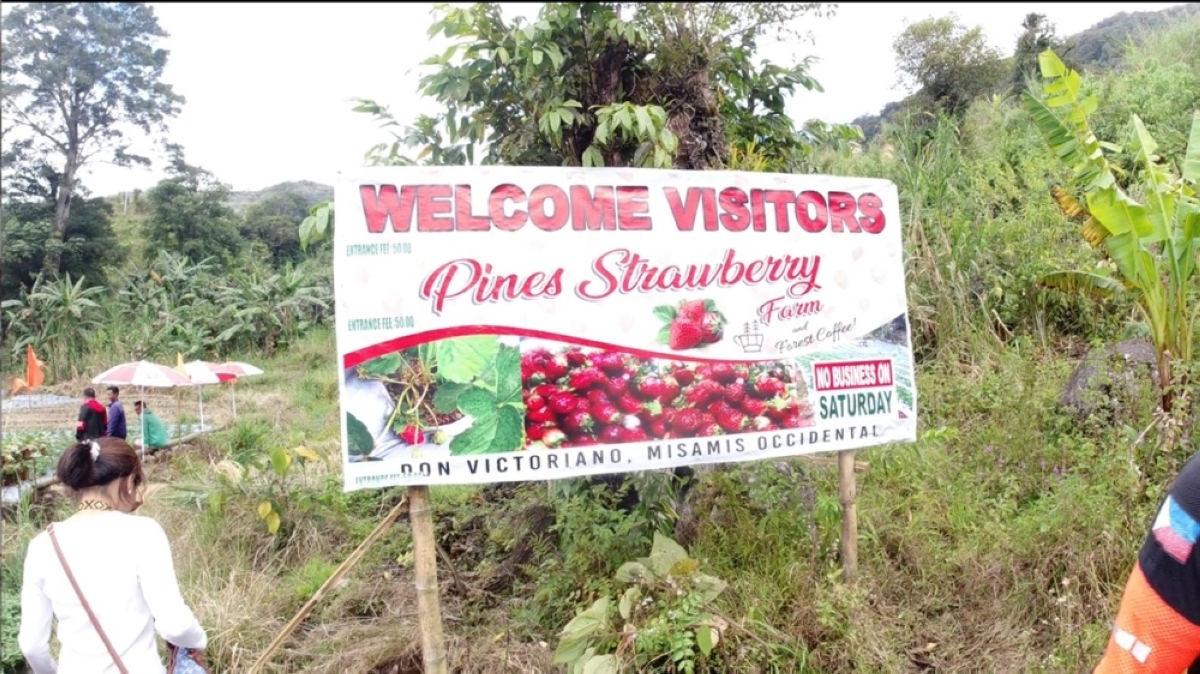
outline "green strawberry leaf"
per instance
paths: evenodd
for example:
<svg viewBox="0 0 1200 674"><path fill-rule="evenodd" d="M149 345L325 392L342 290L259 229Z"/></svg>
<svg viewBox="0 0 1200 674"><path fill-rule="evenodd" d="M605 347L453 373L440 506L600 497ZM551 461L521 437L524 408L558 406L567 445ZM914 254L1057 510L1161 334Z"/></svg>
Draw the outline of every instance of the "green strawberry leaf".
<svg viewBox="0 0 1200 674"><path fill-rule="evenodd" d="M438 342L436 354L437 370L440 377L448 381L465 384L486 371L498 354L500 343L496 336L471 336L447 339Z"/></svg>
<svg viewBox="0 0 1200 674"><path fill-rule="evenodd" d="M495 395L485 389L475 386L467 389L458 397L458 408L467 414L478 419L495 414L498 406L498 401Z"/></svg>
<svg viewBox="0 0 1200 674"><path fill-rule="evenodd" d="M444 414L448 414L458 409L459 401L459 397L470 388L468 385L449 382L439 384L434 396L433 404L438 413Z"/></svg>
<svg viewBox="0 0 1200 674"><path fill-rule="evenodd" d="M715 301L708 299L704 299L705 312L715 312L716 306Z"/></svg>
<svg viewBox="0 0 1200 674"><path fill-rule="evenodd" d="M348 442L348 450L351 455L360 456L365 456L370 454L374 447L374 440L363 422L361 421L351 413L347 412Z"/></svg>
<svg viewBox="0 0 1200 674"><path fill-rule="evenodd" d="M653 312L656 317L665 322L673 321L677 316L677 308L669 305L661 305L653 309Z"/></svg>
<svg viewBox="0 0 1200 674"><path fill-rule="evenodd" d="M481 414L471 414L474 418L471 427L458 435L450 442L451 456L490 454L510 452L520 449L524 443L523 415L510 405L498 408L494 407L477 410Z"/></svg>
<svg viewBox="0 0 1200 674"><path fill-rule="evenodd" d="M402 361L402 356L400 352L395 352L370 360L361 367L367 374L378 376L385 376L394 375L400 368Z"/></svg>
<svg viewBox="0 0 1200 674"><path fill-rule="evenodd" d="M496 398L499 404L511 403L516 404L523 409L522 396L522 387L520 365L520 353L518 347L506 345L501 345L495 361L496 381Z"/></svg>
<svg viewBox="0 0 1200 674"><path fill-rule="evenodd" d="M661 344L670 344L670 326L664 326L659 332L657 336L657 342Z"/></svg>

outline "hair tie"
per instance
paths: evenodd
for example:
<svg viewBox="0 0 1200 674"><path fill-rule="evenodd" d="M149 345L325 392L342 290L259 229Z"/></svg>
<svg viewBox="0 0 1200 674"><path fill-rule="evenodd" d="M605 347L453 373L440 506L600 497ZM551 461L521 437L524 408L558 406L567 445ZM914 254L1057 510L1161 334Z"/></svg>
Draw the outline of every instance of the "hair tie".
<svg viewBox="0 0 1200 674"><path fill-rule="evenodd" d="M101 448L98 442L93 440L90 444L90 454L93 461L97 460L99 456Z"/></svg>

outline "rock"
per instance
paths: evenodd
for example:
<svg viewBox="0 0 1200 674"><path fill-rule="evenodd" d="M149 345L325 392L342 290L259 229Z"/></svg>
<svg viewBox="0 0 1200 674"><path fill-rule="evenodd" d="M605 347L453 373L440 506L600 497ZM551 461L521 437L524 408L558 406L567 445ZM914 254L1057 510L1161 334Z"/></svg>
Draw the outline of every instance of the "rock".
<svg viewBox="0 0 1200 674"><path fill-rule="evenodd" d="M1082 417L1105 411L1110 413L1120 406L1122 401L1135 400L1154 391L1158 375L1155 349L1147 340L1131 339L1115 343L1101 349L1090 349L1068 379L1059 398L1059 403Z"/></svg>

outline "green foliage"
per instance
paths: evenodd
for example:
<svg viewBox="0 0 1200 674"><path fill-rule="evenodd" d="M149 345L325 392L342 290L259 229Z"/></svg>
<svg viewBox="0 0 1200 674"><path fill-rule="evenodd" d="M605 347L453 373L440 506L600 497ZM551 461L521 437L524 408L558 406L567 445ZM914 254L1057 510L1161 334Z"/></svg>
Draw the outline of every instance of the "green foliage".
<svg viewBox="0 0 1200 674"><path fill-rule="evenodd" d="M53 252L60 260L59 268L63 274L69 274L76 278L87 278L86 282L95 285L103 283L108 271L124 262L124 249L112 226L113 207L103 199L78 199L74 200L64 236L55 233L53 221L55 207L53 201L10 202L4 206L5 221L0 229L0 248L4 252L0 267L0 293L6 299L16 297L22 287L29 288L43 268L43 262L48 252Z"/></svg>
<svg viewBox="0 0 1200 674"><path fill-rule="evenodd" d="M576 616L562 630L553 661L567 665L570 674L616 674L630 667L640 671L649 666L684 673L696 672L697 663L711 654L728 624L709 612L711 604L727 587L727 582L699 572L700 564L675 542L656 533L650 556L623 564L616 572L615 580L626 586L617 599L605 595Z"/></svg>
<svg viewBox="0 0 1200 674"><path fill-rule="evenodd" d="M235 215L226 203L229 192L228 187L218 182L212 174L202 169L184 164L180 160L173 167L173 176L163 181L147 192L149 211L143 231L146 244L145 253L148 260L153 260L162 250L180 254L195 264L211 258L223 266L229 266L242 250L243 241L239 234Z"/></svg>
<svg viewBox="0 0 1200 674"><path fill-rule="evenodd" d="M1191 138L1181 164L1183 173L1174 176L1170 163L1158 155L1158 145L1138 115L1132 115L1129 148L1138 158L1137 186L1145 201L1139 202L1117 183L1120 171L1108 160L1105 151L1118 149L1116 145L1098 140L1087 119L1098 106L1097 98L1082 95L1082 78L1064 65L1051 50L1040 56L1046 101L1027 93L1025 103L1049 146L1073 170L1075 187L1086 198L1083 204L1064 189L1054 193L1064 213L1080 222L1082 235L1094 246L1102 246L1117 275L1104 268L1091 273L1061 272L1046 279L1067 291L1086 286L1092 292L1111 294L1131 289L1158 355L1162 409L1171 411L1174 383L1187 383L1187 369L1191 366L1196 314L1192 307L1195 291L1197 240L1200 236L1200 202L1196 192L1200 177L1200 109L1192 113Z"/></svg>
<svg viewBox="0 0 1200 674"><path fill-rule="evenodd" d="M122 271L111 288L89 287L70 277L48 282L38 276L31 290L3 303L5 335L12 353L23 359L25 344L33 344L53 374L63 376L82 366L89 351L102 353L106 362L116 358L173 358L177 352L188 358L256 350L269 355L330 318L331 294L328 271L310 262L295 266L288 264L280 271L250 267L223 272L206 260L195 264L182 257L161 250L152 265Z"/></svg>
<svg viewBox="0 0 1200 674"><path fill-rule="evenodd" d="M994 91L1001 81L1004 72L1000 53L988 45L981 27L966 28L953 16L927 19L910 25L895 39L893 46L903 82L919 90L920 94L938 108L954 114L961 112L977 97Z"/></svg>
<svg viewBox="0 0 1200 674"><path fill-rule="evenodd" d="M239 229L242 238L255 244L261 245L272 265L279 266L287 262L297 263L303 260L298 227L308 214L309 208L307 197L294 192L268 194L262 201L253 204L245 209Z"/></svg>
<svg viewBox="0 0 1200 674"><path fill-rule="evenodd" d="M440 5L430 33L456 40L446 52L425 61L437 69L422 79L422 93L437 100L447 111L404 128L384 107L362 100L356 110L374 115L386 127L402 127L392 143L377 144L367 155L374 164L412 164L404 150L417 150L415 161L436 164L474 164L476 149L482 147L484 164L716 168L727 164L731 145L755 143L769 148L777 165L798 167L815 138L796 130L782 110L783 96L799 87L819 88L807 72L808 60L789 68L765 64L760 68L752 65L759 37L790 35L803 15L820 12L820 4L696 3L548 3L533 23L505 21L496 3L480 3L464 8Z"/></svg>
<svg viewBox="0 0 1200 674"><path fill-rule="evenodd" d="M3 17L4 60L0 72L3 77L2 110L6 123L16 133L6 132L5 167L18 167L5 176L42 172L53 163L54 230L64 239L73 196L79 191L78 170L91 162L106 159L118 165L149 164L149 160L129 153L128 133L134 129L146 134L165 127L165 120L177 114L184 99L160 80L169 53L155 46L155 39L166 37L149 5L141 3L30 3L16 6ZM47 258L51 271L58 270L54 249Z"/></svg>

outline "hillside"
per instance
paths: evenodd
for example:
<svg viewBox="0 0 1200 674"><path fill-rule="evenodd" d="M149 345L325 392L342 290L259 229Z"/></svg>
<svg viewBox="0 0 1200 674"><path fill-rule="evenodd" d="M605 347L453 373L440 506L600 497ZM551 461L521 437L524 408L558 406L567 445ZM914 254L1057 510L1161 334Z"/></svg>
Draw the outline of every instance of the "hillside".
<svg viewBox="0 0 1200 674"><path fill-rule="evenodd" d="M1128 43L1141 44L1147 35L1153 34L1183 19L1200 14L1200 3L1191 3L1158 11L1130 12L1121 12L1106 18L1085 30L1061 39L1062 46L1058 51L1075 67L1082 71L1094 74L1119 68L1123 61ZM888 102L877 114L864 114L851 122L859 126L869 140L879 132L882 121L891 119L905 108L905 101Z"/></svg>
<svg viewBox="0 0 1200 674"><path fill-rule="evenodd" d="M333 187L307 180L285 182L256 191L236 191L230 193L228 203L235 212L241 214L251 205L262 202L272 196L287 194L295 194L304 198L308 206L333 198Z"/></svg>

